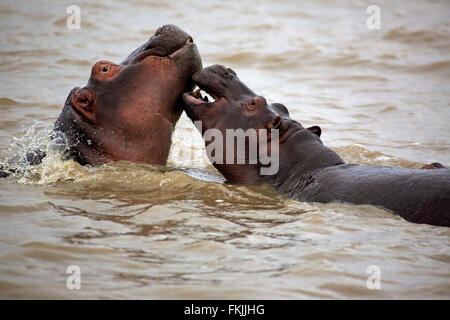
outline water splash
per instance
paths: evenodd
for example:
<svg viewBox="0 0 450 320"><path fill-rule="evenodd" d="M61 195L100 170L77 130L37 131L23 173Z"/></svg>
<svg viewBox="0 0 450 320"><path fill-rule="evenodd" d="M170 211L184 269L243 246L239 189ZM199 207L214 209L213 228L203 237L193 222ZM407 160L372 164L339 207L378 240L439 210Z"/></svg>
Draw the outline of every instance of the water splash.
<svg viewBox="0 0 450 320"><path fill-rule="evenodd" d="M83 166L68 157L69 143L64 134L53 130L53 123L48 123L41 121L33 121L23 134L12 138L5 158L0 161L4 171L12 170L12 175L16 178L18 183L36 185L46 185L62 181L78 181L76 182L107 180L148 184L161 184L166 177L170 181L175 175L171 171L183 171L183 176L187 175L200 180L222 182L217 173L211 172L211 167L204 151L203 140L196 130L187 119L181 119L174 134L173 143L168 161L170 167L162 168L144 164L137 164L124 161L110 163L95 167L87 165ZM30 154L38 153L45 153L45 157L37 164L30 164ZM183 131L187 128L190 135Z"/></svg>
<svg viewBox="0 0 450 320"><path fill-rule="evenodd" d="M203 140L201 135L184 113L183 113L176 125L172 139L172 144L168 160L168 165L173 165L189 167L199 167L204 168L210 165L210 162L206 154Z"/></svg>
<svg viewBox="0 0 450 320"><path fill-rule="evenodd" d="M65 135L60 132L53 131L53 123L48 123L41 121L33 121L31 125L26 129L25 133L18 137L13 137L9 146L5 160L1 161L4 171L11 170L19 183L32 184L36 183L41 184L50 183L56 181L55 178L48 180L50 176L63 172L67 173L67 166L70 162L63 161L67 156L67 152L69 149L69 145ZM41 163L35 164L30 160L31 156L39 157L39 154L46 154Z"/></svg>

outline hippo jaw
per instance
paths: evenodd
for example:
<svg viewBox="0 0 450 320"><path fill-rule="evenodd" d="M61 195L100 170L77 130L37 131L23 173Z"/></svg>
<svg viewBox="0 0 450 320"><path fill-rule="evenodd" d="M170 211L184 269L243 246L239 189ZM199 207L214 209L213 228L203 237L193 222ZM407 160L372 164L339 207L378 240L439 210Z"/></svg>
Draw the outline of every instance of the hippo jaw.
<svg viewBox="0 0 450 320"><path fill-rule="evenodd" d="M71 153L77 161L83 164L101 164L106 162L123 160L164 165L167 160L170 148L172 132L182 112L180 101L181 94L193 87L191 75L202 68L201 59L196 46L189 35L175 26L169 25L160 28L146 43L135 50L120 64L104 61L97 62L92 69L90 78L86 87L72 90L55 125L55 131L61 131L67 136Z"/></svg>

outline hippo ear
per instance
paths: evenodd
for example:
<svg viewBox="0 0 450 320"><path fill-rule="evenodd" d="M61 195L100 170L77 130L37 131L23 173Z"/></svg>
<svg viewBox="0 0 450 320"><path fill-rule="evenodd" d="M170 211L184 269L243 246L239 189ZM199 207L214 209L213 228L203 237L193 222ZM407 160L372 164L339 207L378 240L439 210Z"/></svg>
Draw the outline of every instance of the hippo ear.
<svg viewBox="0 0 450 320"><path fill-rule="evenodd" d="M279 103L273 103L272 106L276 111L282 115L287 116L289 116L289 112L287 108L283 104Z"/></svg>
<svg viewBox="0 0 450 320"><path fill-rule="evenodd" d="M94 94L91 89L84 88L82 89L77 89L73 92L71 100L72 106L86 118L93 123L95 121L94 104Z"/></svg>
<svg viewBox="0 0 450 320"><path fill-rule="evenodd" d="M318 126L313 126L306 129L308 130L319 137L321 136L321 128Z"/></svg>

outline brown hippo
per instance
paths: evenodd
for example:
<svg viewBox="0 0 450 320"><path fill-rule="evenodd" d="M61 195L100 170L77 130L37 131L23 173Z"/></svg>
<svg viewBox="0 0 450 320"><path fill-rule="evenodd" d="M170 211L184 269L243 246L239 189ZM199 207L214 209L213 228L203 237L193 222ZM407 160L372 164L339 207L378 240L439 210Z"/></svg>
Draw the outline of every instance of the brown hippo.
<svg viewBox="0 0 450 320"><path fill-rule="evenodd" d="M287 108L279 103L268 104L264 98L257 95L238 79L235 71L220 65L214 65L194 74L193 79L196 85L216 100L211 102L198 91L183 94L184 107L188 116L200 129L204 139L208 155L213 160L213 164L229 182L249 184L270 183L283 194L301 201L326 203L337 202L372 205L387 209L409 221L450 227L450 169L425 170L383 166L364 166L353 164L346 164L338 154L322 144L317 129L307 130L299 123L290 118ZM245 160L239 159L239 148L234 148L235 136L213 149L210 146L220 140L218 135L210 134L220 132L223 137L238 129L247 133L249 129L259 130L258 143L257 161L252 162L248 155L251 148L249 134L242 146ZM268 166L267 161L263 162L262 155L268 156L260 151L269 150L272 158L278 160L278 170L272 174L263 174L262 169ZM262 140L268 141L266 146L261 145ZM217 154L223 157L218 161ZM279 142L272 145L273 140ZM234 161L227 161L226 157Z"/></svg>
<svg viewBox="0 0 450 320"><path fill-rule="evenodd" d="M101 60L93 65L87 85L83 88L74 87L69 94L62 111L54 126L53 141L58 142L63 139L69 146L69 155L81 164L90 164L95 165L112 161L125 160L153 164L165 165L169 154L173 130L182 112L181 94L192 89L193 85L191 75L202 68L201 58L191 36L174 25L166 25L159 28L149 40L130 54L121 64ZM46 153L38 150L26 154L26 162L32 165L40 163ZM0 177L6 177L9 172L3 172L0 164ZM15 172L15 169L8 168L8 171Z"/></svg>
<svg viewBox="0 0 450 320"><path fill-rule="evenodd" d="M182 112L180 94L192 89L191 75L202 69L201 59L196 46L189 35L174 25L166 25L159 28L147 42L135 50L120 64L102 60L94 64L89 81L84 88L75 88L70 92L63 109L55 125L55 131L64 133L68 140L72 156L81 164L100 164L112 161L125 160L153 164L165 165L169 154L173 130Z"/></svg>

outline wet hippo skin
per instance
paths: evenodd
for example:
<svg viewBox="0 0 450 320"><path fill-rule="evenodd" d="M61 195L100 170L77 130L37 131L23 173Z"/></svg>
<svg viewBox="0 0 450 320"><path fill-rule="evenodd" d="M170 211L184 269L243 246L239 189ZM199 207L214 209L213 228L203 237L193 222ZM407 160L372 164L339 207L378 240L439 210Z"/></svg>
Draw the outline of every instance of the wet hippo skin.
<svg viewBox="0 0 450 320"><path fill-rule="evenodd" d="M197 91L183 94L186 113L192 121L202 121L201 134L210 129L217 129L225 135L226 129L266 129L269 135L269 129L279 129L279 170L273 175L262 175L260 170L263 166L259 160L257 164L213 163L229 182L248 184L256 184L269 183L282 193L290 197L301 201L326 203L337 202L377 206L388 210L411 222L430 224L440 226L450 226L450 170L445 168L433 170L409 169L397 167L377 166L364 166L353 164L346 164L338 154L323 145L317 127L306 129L299 123L290 118L287 108L279 103L268 104L265 98L257 95L238 79L235 71L220 65L214 65L194 74L193 79L196 85L214 98L215 102L210 102ZM227 152L227 147L224 143L223 154ZM207 148L211 141L205 139Z"/></svg>

